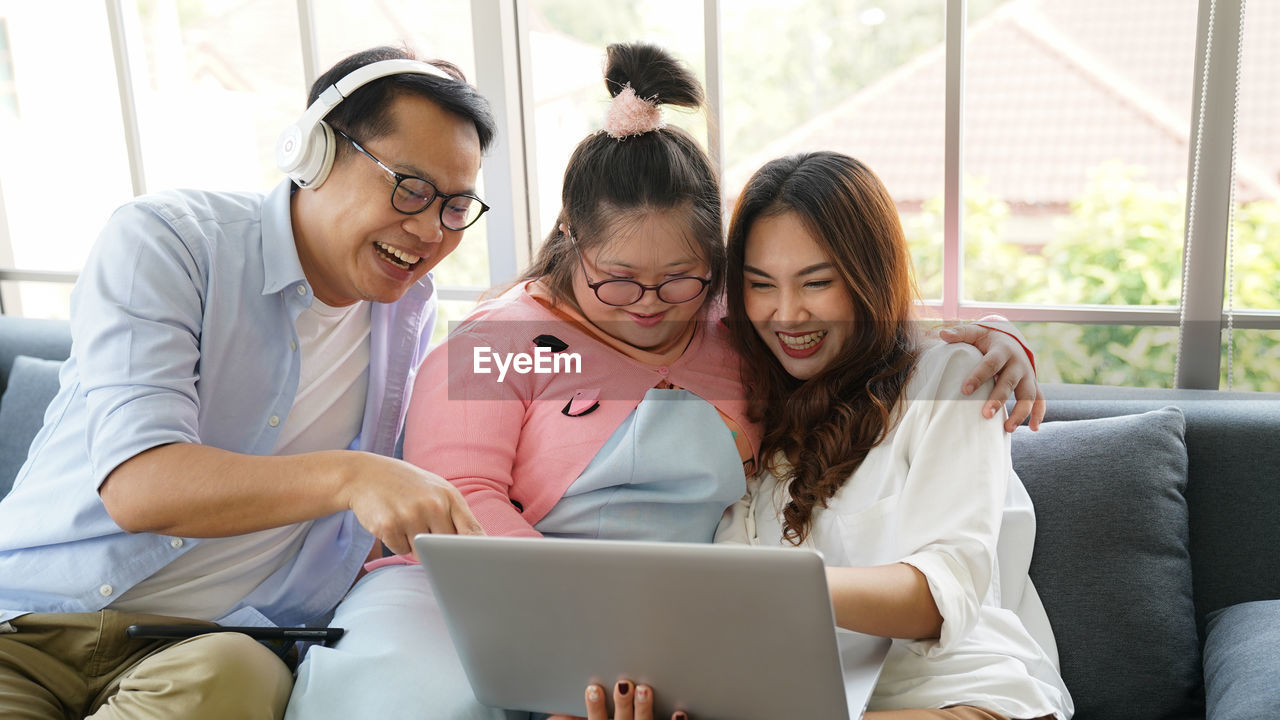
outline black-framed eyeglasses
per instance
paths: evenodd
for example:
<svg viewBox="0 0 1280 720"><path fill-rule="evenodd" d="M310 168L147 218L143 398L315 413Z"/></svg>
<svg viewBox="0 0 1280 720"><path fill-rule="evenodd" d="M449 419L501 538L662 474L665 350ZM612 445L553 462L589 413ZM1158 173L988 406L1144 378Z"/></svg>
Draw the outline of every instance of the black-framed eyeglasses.
<svg viewBox="0 0 1280 720"><path fill-rule="evenodd" d="M669 304L679 304L691 301L699 297L710 283L708 279L696 276L681 276L672 278L656 285L646 285L630 279L612 279L593 282L588 272L583 255L576 239L571 239L581 265L587 285L602 303L616 307L631 305L641 300L647 291L654 291L660 301Z"/></svg>
<svg viewBox="0 0 1280 720"><path fill-rule="evenodd" d="M443 226L454 231L463 230L475 223L490 208L478 197L470 193L450 194L441 193L434 184L423 178L402 174L391 169L344 132L335 128L334 132L346 139L355 149L370 159L397 181L391 193L391 205L398 212L408 215L420 214L433 204L437 197L441 198L440 219Z"/></svg>

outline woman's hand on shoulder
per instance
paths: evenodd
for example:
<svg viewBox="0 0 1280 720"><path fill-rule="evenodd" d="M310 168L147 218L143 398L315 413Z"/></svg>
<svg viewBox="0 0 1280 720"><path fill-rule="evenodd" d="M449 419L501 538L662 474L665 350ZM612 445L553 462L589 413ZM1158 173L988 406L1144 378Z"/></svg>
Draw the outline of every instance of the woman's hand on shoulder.
<svg viewBox="0 0 1280 720"><path fill-rule="evenodd" d="M1031 359L1023 345L1011 335L973 323L943 329L938 336L948 343L968 343L983 353L983 358L965 383L962 392L968 395L988 379L995 378L994 387L982 409L983 415L988 418L993 417L1005 403L1012 392L1016 401L1005 423L1006 432L1011 432L1028 417L1031 430L1038 430L1046 411L1046 400L1039 387Z"/></svg>
<svg viewBox="0 0 1280 720"><path fill-rule="evenodd" d="M613 695L615 714L611 719L608 713L604 689L598 685L589 685L586 691L585 698L587 715L583 718L560 715L552 716L549 720L654 720L653 697L653 689L646 685L636 685L628 681L620 681L614 686ZM688 715L681 710L672 714L671 720L688 720Z"/></svg>

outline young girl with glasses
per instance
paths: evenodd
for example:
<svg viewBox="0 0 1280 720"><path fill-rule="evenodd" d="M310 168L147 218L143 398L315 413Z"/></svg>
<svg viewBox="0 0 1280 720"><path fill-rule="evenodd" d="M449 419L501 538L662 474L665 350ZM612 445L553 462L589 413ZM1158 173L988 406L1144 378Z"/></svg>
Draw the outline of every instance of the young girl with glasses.
<svg viewBox="0 0 1280 720"><path fill-rule="evenodd" d="M725 261L720 187L706 153L687 132L662 122L661 105L703 108L703 89L691 73L660 48L637 44L609 46L604 82L612 98L603 129L580 142L568 162L562 189L562 210L529 270L503 295L483 303L427 358L416 379L404 439L405 459L442 475L458 487L488 534L497 535L710 542L724 510L742 497L757 463L761 430L748 416L738 357L722 320ZM480 706L471 693L426 577L411 559L386 559L356 585L331 622L348 630L336 648L312 648L299 672L294 699L308 697L306 714L290 705L290 717L522 717ZM1015 341L991 333L992 355L1012 379L1030 374L1030 363ZM625 701L648 698L649 689L624 683L613 689Z"/></svg>

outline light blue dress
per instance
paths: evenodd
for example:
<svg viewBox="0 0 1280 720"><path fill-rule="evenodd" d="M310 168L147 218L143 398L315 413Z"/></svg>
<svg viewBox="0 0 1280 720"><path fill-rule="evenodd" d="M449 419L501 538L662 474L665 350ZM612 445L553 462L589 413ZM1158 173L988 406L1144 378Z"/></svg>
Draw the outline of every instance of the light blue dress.
<svg viewBox="0 0 1280 720"><path fill-rule="evenodd" d="M683 389L653 389L614 433L559 502L534 528L547 536L710 543L723 510L743 496L746 487L742 463L733 436L713 405ZM462 720L527 720L529 713L482 707L474 698L422 567L401 565L382 568L361 579L338 608L331 624L348 631L335 648L313 647L300 667L286 717L290 720L368 718L446 718Z"/></svg>

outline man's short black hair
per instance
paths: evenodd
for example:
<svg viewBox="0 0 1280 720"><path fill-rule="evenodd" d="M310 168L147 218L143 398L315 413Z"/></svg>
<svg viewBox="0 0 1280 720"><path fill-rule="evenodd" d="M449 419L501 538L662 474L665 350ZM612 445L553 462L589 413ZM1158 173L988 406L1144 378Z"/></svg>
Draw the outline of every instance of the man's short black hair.
<svg viewBox="0 0 1280 720"><path fill-rule="evenodd" d="M487 151L496 134L496 125L489 103L466 79L462 72L453 64L442 60L429 60L431 64L457 80L452 81L432 75L418 74L399 74L377 79L360 87L333 109L324 119L332 126L362 141L386 135L394 130L389 108L396 97L405 94L415 95L428 99L447 111L471 121L477 130L482 153ZM377 61L393 59L417 59L409 49L384 46L358 52L338 62L313 83L308 99L308 105L314 102L324 90L355 70Z"/></svg>

